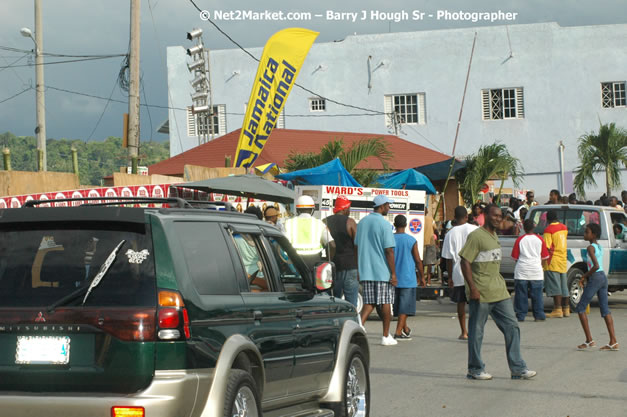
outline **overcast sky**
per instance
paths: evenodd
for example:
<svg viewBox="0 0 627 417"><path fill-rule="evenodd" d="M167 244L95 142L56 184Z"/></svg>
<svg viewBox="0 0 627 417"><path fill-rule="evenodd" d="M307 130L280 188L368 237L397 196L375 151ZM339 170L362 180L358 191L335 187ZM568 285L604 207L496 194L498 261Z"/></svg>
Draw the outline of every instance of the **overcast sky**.
<svg viewBox="0 0 627 417"><path fill-rule="evenodd" d="M350 34L400 32L508 24L502 21L494 23L445 20L427 17L441 10L474 12L499 11L518 13L516 19L509 24L524 24L554 21L563 26L592 25L627 23L625 0L472 0L390 0L385 3L371 0L320 1L314 2L299 0L237 0L221 1L195 0L197 5L215 15L216 11L256 11L311 12L312 20L293 22L265 20L253 21L215 21L223 30L244 47L260 47L278 29L297 26L319 31L318 43L341 39ZM45 65L47 137L54 138L102 140L109 136L121 136L123 113L127 112L128 105L56 90L56 88L123 101L128 99L116 84L123 58L50 65ZM130 0L43 0L44 52L73 55L122 54L128 52ZM189 45L185 37L187 31L195 27L203 28L206 46L211 49L227 49L236 47L208 22L201 20L198 12L189 0L141 0L141 69L144 90L141 94L141 103L167 107L166 46ZM8 131L20 136L34 136L35 121L35 74L34 57L23 53L0 49L0 133ZM0 47L33 50L33 41L20 35L20 28L29 26L34 32L34 0L0 0ZM141 141L166 140L167 136L154 131L167 118L167 109L141 107ZM371 10L407 12L411 19L402 22L374 21L369 18ZM360 13L357 22L328 20L327 11ZM423 20L411 20L413 11L425 12ZM367 20L359 20L362 10L368 11ZM70 58L46 58L47 63ZM19 97L8 98L25 90Z"/></svg>

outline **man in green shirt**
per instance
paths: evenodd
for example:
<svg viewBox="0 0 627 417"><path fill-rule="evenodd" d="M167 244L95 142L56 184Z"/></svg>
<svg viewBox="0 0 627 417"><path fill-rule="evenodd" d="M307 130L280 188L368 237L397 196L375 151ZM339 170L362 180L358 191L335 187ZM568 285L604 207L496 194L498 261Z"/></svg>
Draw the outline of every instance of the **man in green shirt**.
<svg viewBox="0 0 627 417"><path fill-rule="evenodd" d="M481 349L485 324L490 315L505 337L506 351L512 379L529 379L535 376L536 372L528 369L520 353L520 330L515 315L511 299L504 280L500 274L501 248L496 231L502 221L502 211L498 206L491 204L484 210L485 218L484 225L468 235L466 242L460 253L462 271L466 285L467 297L469 301L468 343L468 369L467 378L471 379L486 380L492 379L491 375L485 371L485 365L481 359Z"/></svg>

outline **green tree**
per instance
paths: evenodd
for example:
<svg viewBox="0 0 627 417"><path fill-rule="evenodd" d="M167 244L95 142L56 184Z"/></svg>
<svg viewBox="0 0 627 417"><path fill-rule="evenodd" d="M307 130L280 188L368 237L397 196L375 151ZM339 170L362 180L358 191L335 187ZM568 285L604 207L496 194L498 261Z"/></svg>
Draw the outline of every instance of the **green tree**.
<svg viewBox="0 0 627 417"><path fill-rule="evenodd" d="M476 154L473 154L466 158L466 167L456 173L456 179L459 185L465 203L470 206L475 202L479 195L480 189L488 180L493 179L501 180L499 191L495 201L498 205L504 181L510 177L515 186L519 185L521 180L524 175L522 169L521 164L519 159L511 155L504 144L494 142L494 144L481 146Z"/></svg>
<svg viewBox="0 0 627 417"><path fill-rule="evenodd" d="M594 177L594 171L605 170L606 188L606 194L609 198L612 189L620 189L621 185L621 167L627 167L627 133L624 129L616 127L614 123L600 125L598 133L591 132L583 135L579 138L578 149L578 155L580 162L580 166L575 170L576 174L574 180L574 188L580 195L585 196L585 185L596 185Z"/></svg>
<svg viewBox="0 0 627 417"><path fill-rule="evenodd" d="M80 183L84 185L100 185L103 177L111 175L115 172L119 172L119 167L128 166L128 150L122 147L122 139L117 137L109 137L102 141L95 141L85 142L80 140L62 139L47 139L47 150L48 170L55 172L73 172L71 147L76 148L78 153ZM9 132L0 135L0 147L5 147L11 150L12 169L18 171L36 171L36 139L32 137L18 137ZM165 159L169 158L169 142L146 142L140 144L139 154L140 158L140 165L150 165Z"/></svg>
<svg viewBox="0 0 627 417"><path fill-rule="evenodd" d="M312 168L331 161L338 157L346 169L359 183L365 186L370 186L374 184L380 172L369 169L358 169L357 166L365 160L372 157L378 159L383 166L384 171L388 169L387 163L393 156L386 143L380 136L375 138L365 139L353 144L350 148L344 149L343 139L331 140L321 148L319 153L300 153L296 151L291 151L285 161L285 167L291 171Z"/></svg>

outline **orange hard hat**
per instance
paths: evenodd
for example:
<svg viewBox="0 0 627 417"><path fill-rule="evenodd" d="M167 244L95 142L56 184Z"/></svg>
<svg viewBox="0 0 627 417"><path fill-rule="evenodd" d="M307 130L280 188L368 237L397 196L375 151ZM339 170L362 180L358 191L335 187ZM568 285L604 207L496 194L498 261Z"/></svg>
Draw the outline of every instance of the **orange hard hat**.
<svg viewBox="0 0 627 417"><path fill-rule="evenodd" d="M333 210L334 214L339 212L348 208L350 208L351 204L350 200L349 200L343 195L339 195L335 201L335 205Z"/></svg>

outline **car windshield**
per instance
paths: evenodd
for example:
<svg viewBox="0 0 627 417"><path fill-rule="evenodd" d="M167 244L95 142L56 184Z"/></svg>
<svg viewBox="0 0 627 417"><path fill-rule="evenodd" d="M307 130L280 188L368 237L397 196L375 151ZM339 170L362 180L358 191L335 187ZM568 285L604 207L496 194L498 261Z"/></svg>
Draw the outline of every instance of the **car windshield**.
<svg viewBox="0 0 627 417"><path fill-rule="evenodd" d="M92 281L117 245L125 241L114 261L107 272L107 277L94 288L85 302L85 306L155 306L156 292L153 252L149 228L142 224L73 224L54 222L50 223L30 223L14 225L3 225L0 231L0 307L48 306ZM66 305L81 305L83 296Z"/></svg>

